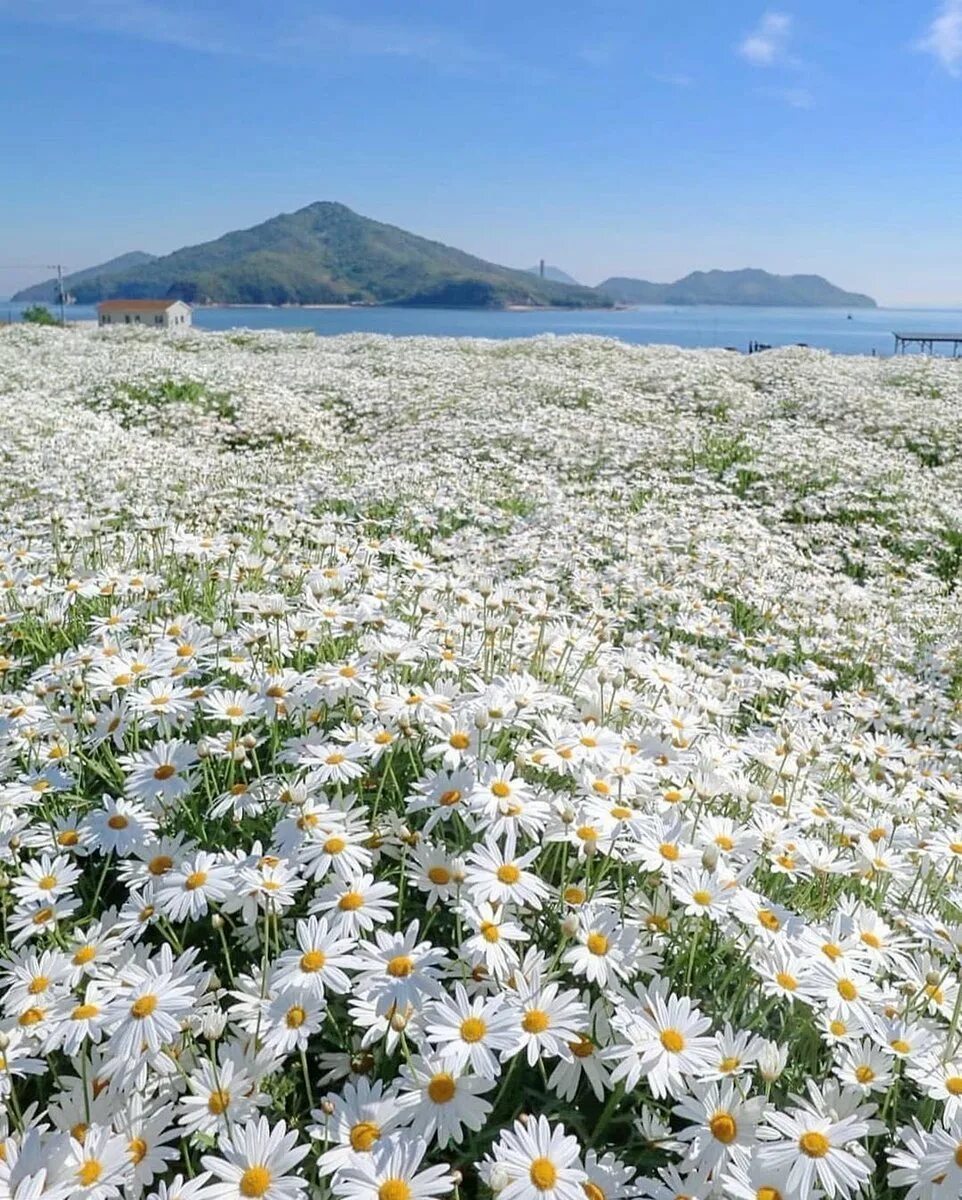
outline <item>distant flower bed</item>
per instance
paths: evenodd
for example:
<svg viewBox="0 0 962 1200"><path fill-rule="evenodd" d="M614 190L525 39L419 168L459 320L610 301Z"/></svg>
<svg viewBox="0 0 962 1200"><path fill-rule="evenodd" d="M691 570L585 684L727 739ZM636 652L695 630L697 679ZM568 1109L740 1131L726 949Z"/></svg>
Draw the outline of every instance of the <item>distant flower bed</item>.
<svg viewBox="0 0 962 1200"><path fill-rule="evenodd" d="M546 337L523 343L47 330L9 328L0 345L0 1200L300 1200L429 1200L450 1195L518 1200L801 1200L861 1196L953 1200L962 1194L962 639L962 363L841 359L799 349L749 357Z"/></svg>

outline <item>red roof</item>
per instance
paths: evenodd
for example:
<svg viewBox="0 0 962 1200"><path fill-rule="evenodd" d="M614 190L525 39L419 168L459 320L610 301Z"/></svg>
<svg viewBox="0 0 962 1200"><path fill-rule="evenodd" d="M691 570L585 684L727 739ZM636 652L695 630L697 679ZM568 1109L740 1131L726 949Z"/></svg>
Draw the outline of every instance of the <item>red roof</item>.
<svg viewBox="0 0 962 1200"><path fill-rule="evenodd" d="M141 300L133 299L129 300L118 299L100 302L97 307L99 311L163 312L180 301L168 299L162 300L145 299Z"/></svg>

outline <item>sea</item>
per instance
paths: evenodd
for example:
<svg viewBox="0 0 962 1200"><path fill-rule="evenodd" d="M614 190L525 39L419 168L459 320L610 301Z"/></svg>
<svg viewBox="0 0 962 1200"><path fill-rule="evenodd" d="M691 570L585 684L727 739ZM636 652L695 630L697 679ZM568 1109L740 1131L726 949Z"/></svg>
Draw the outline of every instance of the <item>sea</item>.
<svg viewBox="0 0 962 1200"><path fill-rule="evenodd" d="M360 332L409 337L414 336L503 339L546 335L591 335L638 344L666 344L687 347L724 347L746 352L753 345L777 347L801 344L842 354L891 355L894 348L893 332L962 333L962 309L854 309L712 306L647 306L622 310L516 311L389 307L315 308L222 306L194 309L193 325L201 330L264 329L313 332L321 337ZM95 308L73 304L66 309L67 321L96 320ZM18 320L25 305L0 301L0 320ZM952 354L952 347L937 347L935 352Z"/></svg>

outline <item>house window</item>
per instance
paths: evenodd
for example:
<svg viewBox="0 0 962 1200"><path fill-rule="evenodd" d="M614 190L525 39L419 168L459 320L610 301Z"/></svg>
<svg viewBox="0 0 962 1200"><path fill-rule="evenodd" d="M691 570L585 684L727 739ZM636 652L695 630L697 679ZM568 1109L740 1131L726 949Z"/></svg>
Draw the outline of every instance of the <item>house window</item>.
<svg viewBox="0 0 962 1200"><path fill-rule="evenodd" d="M125 314L125 323L129 324L130 322L131 324L131 319L129 314Z"/></svg>
<svg viewBox="0 0 962 1200"><path fill-rule="evenodd" d="M155 324L160 325L163 323L163 319L162 315L156 315L154 319L155 320Z"/></svg>

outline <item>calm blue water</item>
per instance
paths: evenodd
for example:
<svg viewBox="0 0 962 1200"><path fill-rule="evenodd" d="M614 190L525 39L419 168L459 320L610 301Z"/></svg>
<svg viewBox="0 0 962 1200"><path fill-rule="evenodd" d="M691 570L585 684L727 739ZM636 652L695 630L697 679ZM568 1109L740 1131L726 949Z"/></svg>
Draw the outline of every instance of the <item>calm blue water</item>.
<svg viewBox="0 0 962 1200"><path fill-rule="evenodd" d="M641 344L671 344L689 347L733 347L745 351L751 341L778 346L802 343L844 354L891 354L893 347L892 331L962 332L962 310L931 309L899 310L853 310L849 321L845 310L707 306L678 308L653 306L621 311L529 312L361 307L344 309L224 308L195 309L194 326L206 330L251 329L310 330L323 336L354 332L366 332L404 336L446 336L502 339L546 334L591 334ZM67 308L68 320L93 320L95 309L78 305ZM0 301L0 319L16 319L23 306Z"/></svg>

